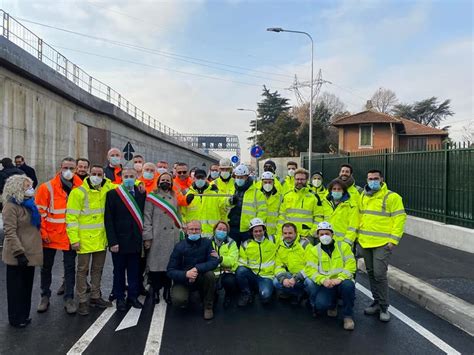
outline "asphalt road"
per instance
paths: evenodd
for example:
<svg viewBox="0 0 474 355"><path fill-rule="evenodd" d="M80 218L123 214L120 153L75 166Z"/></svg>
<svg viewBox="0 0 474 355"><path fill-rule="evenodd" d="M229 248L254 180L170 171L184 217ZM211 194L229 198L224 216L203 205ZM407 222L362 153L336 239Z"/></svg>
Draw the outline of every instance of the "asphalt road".
<svg viewBox="0 0 474 355"><path fill-rule="evenodd" d="M36 274L31 316L33 321L26 329L16 329L9 326L7 320L7 305L5 301L0 305L0 354L67 354L74 346L84 349L83 354L143 354L146 347L153 354L160 347L160 354L215 354L219 353L234 354L313 354L317 352L330 353L373 354L442 354L440 347L449 352L455 350L467 354L473 354L474 342L472 337L396 293L391 291L392 305L406 316L416 330L393 315L391 323L383 324L374 317L368 317L362 314L363 308L371 302L366 295L357 290L355 313L356 328L352 333L342 330L342 319L313 318L303 306L295 307L285 302L276 300L269 307L262 307L258 302L243 310L235 306L224 311L220 301L216 308L215 319L204 322L198 300L194 301L189 312L153 305L148 298L135 326L116 332L117 326L130 314L115 312L113 308L105 311L92 309L90 316L68 315L64 312L62 298L53 294L49 311L41 315L35 311L39 296L39 273L37 269ZM110 256L108 256L102 290L107 295L111 288L112 269ZM52 290L55 292L59 286L62 274L60 266L62 258L60 252L56 258ZM5 285L5 265L0 265L0 284ZM366 275L358 275L357 280L362 287L367 285ZM84 339L94 329L97 336ZM420 334L426 331L431 334L427 336L431 341ZM6 290L2 286L3 299L6 300ZM161 310L166 317L158 317ZM82 336L84 341L77 342ZM111 316L103 321L104 316Z"/></svg>

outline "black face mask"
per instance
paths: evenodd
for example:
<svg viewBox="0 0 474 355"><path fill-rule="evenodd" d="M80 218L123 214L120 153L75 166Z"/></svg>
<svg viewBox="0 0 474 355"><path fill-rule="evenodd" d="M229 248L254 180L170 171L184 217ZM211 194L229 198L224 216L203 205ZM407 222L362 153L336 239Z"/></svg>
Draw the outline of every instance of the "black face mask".
<svg viewBox="0 0 474 355"><path fill-rule="evenodd" d="M159 186L162 190L166 191L170 190L171 186L171 184L167 182L161 182L159 185Z"/></svg>
<svg viewBox="0 0 474 355"><path fill-rule="evenodd" d="M264 166L264 171L266 172L270 172L274 173L275 171L272 166Z"/></svg>

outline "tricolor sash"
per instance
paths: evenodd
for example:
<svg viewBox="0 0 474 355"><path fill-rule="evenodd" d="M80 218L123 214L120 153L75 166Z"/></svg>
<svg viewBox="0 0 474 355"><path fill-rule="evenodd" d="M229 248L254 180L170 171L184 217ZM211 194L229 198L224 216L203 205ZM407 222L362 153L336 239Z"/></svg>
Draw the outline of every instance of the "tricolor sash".
<svg viewBox="0 0 474 355"><path fill-rule="evenodd" d="M154 193L149 193L147 196L146 200L152 203L156 206L162 210L172 219L176 226L178 228L182 229L183 227L183 223L180 215L175 207L170 203L160 196Z"/></svg>
<svg viewBox="0 0 474 355"><path fill-rule="evenodd" d="M116 190L119 196L131 214L138 226L141 233L143 230L143 214L138 205L134 197L130 193L127 189L120 185Z"/></svg>

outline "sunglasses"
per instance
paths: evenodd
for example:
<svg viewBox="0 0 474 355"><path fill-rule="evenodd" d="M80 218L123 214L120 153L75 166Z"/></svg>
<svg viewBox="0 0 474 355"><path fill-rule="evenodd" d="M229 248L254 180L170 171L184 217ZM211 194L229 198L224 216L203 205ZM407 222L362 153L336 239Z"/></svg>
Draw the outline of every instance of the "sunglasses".
<svg viewBox="0 0 474 355"><path fill-rule="evenodd" d="M177 175L182 175L187 174L187 171L180 171L175 173L179 174Z"/></svg>

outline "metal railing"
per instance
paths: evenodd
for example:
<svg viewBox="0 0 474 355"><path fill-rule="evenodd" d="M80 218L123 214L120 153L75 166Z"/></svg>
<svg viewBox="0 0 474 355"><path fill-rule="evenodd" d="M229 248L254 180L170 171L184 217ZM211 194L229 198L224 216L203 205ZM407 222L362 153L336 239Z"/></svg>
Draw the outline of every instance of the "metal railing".
<svg viewBox="0 0 474 355"><path fill-rule="evenodd" d="M193 148L182 134L157 120L134 105L113 89L108 85L93 77L45 42L35 34L18 21L12 17L6 12L0 9L1 23L0 35L12 42L75 84L82 89L99 98L113 104L142 123L176 140L180 143ZM218 157L215 153L211 155Z"/></svg>
<svg viewBox="0 0 474 355"><path fill-rule="evenodd" d="M389 189L398 193L402 196L406 210L411 215L470 228L474 228L474 186L473 182L474 170L474 145L466 142L437 147L427 150L419 151L392 152L387 149L368 153L354 153L343 155L314 157L312 161L313 171L323 171L325 184L338 176L340 164L348 163L353 166L356 183L360 186L365 185L367 171L371 169L378 169L383 172ZM308 165L306 157L303 162L304 167Z"/></svg>

